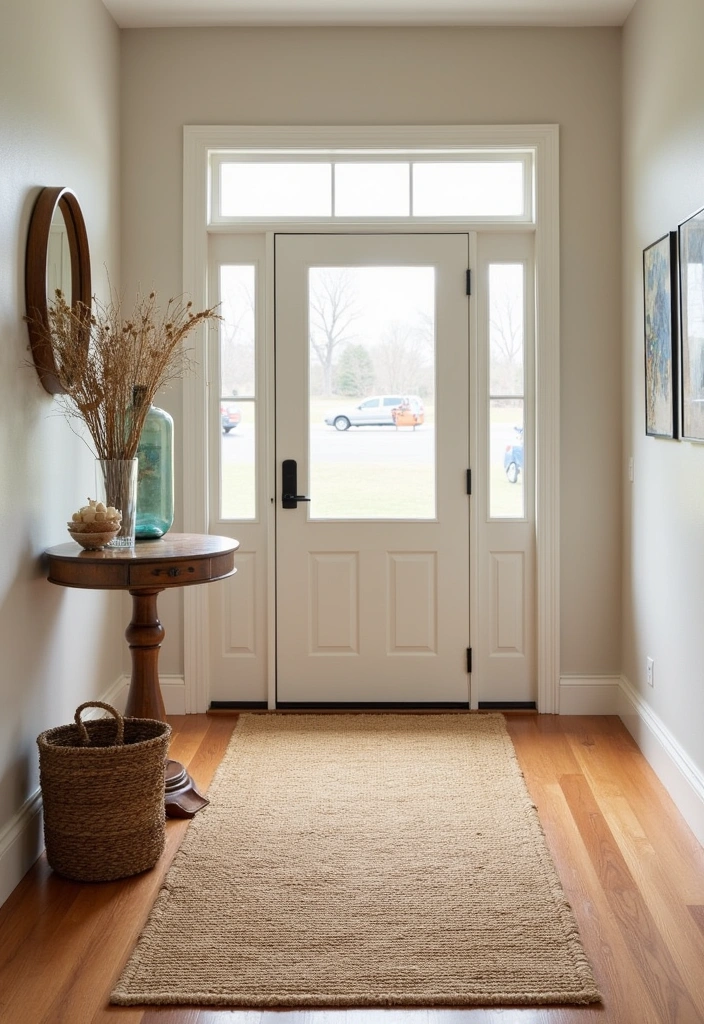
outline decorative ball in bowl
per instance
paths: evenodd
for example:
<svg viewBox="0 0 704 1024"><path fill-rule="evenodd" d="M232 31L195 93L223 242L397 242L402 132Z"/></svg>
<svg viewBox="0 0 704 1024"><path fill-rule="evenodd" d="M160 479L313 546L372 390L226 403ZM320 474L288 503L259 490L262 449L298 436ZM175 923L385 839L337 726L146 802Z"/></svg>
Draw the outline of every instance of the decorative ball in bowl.
<svg viewBox="0 0 704 1024"><path fill-rule="evenodd" d="M99 550L111 542L119 532L121 527L121 512L111 506L107 506L90 498L89 503L73 514L72 521L67 524L70 535L74 540L87 550Z"/></svg>

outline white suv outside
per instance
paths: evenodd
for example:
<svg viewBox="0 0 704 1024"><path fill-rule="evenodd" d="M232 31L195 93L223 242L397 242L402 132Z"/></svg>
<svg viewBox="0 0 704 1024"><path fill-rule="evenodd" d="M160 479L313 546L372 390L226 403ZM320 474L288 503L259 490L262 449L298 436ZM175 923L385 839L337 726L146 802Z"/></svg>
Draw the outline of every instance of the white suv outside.
<svg viewBox="0 0 704 1024"><path fill-rule="evenodd" d="M331 425L340 431L348 430L350 426L361 426L365 425L374 426L395 425L393 410L405 405L416 414L422 416L424 408L421 398L417 396L391 395L369 397L356 406L340 409L330 412L325 416L324 421L327 425Z"/></svg>

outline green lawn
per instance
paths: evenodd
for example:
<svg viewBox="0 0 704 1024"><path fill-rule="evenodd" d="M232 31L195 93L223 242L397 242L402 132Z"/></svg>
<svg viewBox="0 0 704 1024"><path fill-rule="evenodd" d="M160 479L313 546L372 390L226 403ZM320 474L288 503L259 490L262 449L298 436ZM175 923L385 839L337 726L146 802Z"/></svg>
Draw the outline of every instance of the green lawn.
<svg viewBox="0 0 704 1024"><path fill-rule="evenodd" d="M434 518L433 467L428 464L395 467L384 464L326 462L317 464L312 473L311 494L315 497L309 513L315 518ZM251 463L228 463L223 466L223 511L226 518L247 520L255 517L254 483L256 467ZM516 484L510 484L506 478L502 461L497 461L490 466L491 513L494 518L519 518L524 515L522 474ZM316 398L311 401L311 424L314 430L331 430L322 423L326 411L354 404L354 399L335 398ZM522 411L514 407L493 407L492 423L519 424L522 420ZM255 409L251 403L241 403L243 423L253 423ZM430 425L434 418L434 407L426 405L426 424ZM484 499L481 510L475 506L475 514L485 514ZM351 495L351 481L355 491Z"/></svg>
<svg viewBox="0 0 704 1024"><path fill-rule="evenodd" d="M311 515L315 518L434 518L434 473L431 465L391 467L387 464L355 464L317 463L312 475L311 490L314 500L311 505Z"/></svg>

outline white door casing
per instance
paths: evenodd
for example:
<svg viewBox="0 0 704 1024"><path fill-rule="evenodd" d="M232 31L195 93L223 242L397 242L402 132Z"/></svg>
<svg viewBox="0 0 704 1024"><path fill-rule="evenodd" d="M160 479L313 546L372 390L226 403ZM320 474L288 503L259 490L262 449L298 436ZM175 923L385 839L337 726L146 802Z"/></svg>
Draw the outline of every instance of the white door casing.
<svg viewBox="0 0 704 1024"><path fill-rule="evenodd" d="M545 712L558 711L559 661L559 187L558 125L448 126L321 128L202 126L184 127L184 289L199 307L214 299L206 275L209 240L219 233L238 234L253 230L246 226L209 224L209 152L270 147L301 149L308 147L383 149L392 141L401 148L438 147L531 147L534 154L534 224L525 224L525 231L534 235L536 279L535 395L536 529L536 666L538 710ZM184 380L184 459L183 528L195 532L211 529L207 493L207 391L202 377L194 376ZM184 667L187 711L205 711L211 696L209 659L212 645L208 626L211 619L208 588L192 588L184 594ZM272 629L273 563L267 558L265 682L256 695L274 705ZM266 234L267 264L262 288L267 312L273 307L272 235ZM275 488L273 450L260 449L266 457L266 487L261 502L273 500ZM205 336L196 338L196 362L206 366ZM268 319L263 326L266 355L273 350L272 327ZM478 641L476 615L478 600L472 600L472 633ZM267 518L269 550L273 550L273 516ZM472 466L477 469L476 431L472 433ZM469 221L459 229L489 227ZM324 233L335 228L317 224L315 230ZM474 574L472 595L477 597L477 578ZM261 439L265 446L271 444L268 436ZM471 544L477 547L476 530Z"/></svg>

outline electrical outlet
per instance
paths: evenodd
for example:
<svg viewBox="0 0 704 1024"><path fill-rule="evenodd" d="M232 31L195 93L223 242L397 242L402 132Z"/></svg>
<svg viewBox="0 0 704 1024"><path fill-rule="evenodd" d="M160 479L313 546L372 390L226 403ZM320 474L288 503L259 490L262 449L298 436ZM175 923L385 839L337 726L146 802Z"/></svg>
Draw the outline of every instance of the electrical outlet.
<svg viewBox="0 0 704 1024"><path fill-rule="evenodd" d="M647 682L649 686L654 687L654 659L648 656L647 661Z"/></svg>

